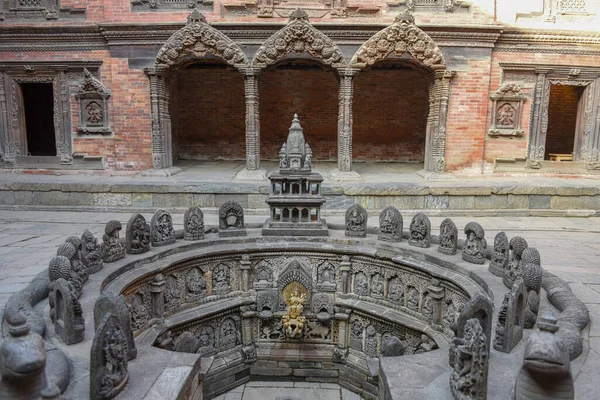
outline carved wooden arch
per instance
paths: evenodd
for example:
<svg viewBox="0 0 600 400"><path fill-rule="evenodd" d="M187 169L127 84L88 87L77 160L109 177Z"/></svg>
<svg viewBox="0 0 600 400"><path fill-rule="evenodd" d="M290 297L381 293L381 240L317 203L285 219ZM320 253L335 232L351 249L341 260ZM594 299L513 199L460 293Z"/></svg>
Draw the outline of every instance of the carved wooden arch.
<svg viewBox="0 0 600 400"><path fill-rule="evenodd" d="M289 22L286 26L271 36L258 50L251 64L257 68L264 68L288 57L291 52L301 56L304 52L319 60L324 64L336 69L346 67L346 62L339 47L328 37L323 33L315 28L309 21L307 13L301 9L297 9L291 14Z"/></svg>
<svg viewBox="0 0 600 400"><path fill-rule="evenodd" d="M355 54L350 62L350 68L357 69L363 69L374 64L378 61L386 58L392 53L397 56L409 55L413 59L417 61L424 66L431 70L446 69L446 63L443 55L436 43L432 40L430 36L414 24L414 17L409 14L399 14L391 25L375 34L360 47Z"/></svg>
<svg viewBox="0 0 600 400"><path fill-rule="evenodd" d="M221 59L230 65L240 68L248 67L248 60L245 54L238 44L217 29L208 24L204 16L199 11L195 10L189 15L187 25L176 32L166 41L159 51L156 58L155 67L171 67L179 65L184 58L190 57L200 59L205 57L210 54Z"/></svg>

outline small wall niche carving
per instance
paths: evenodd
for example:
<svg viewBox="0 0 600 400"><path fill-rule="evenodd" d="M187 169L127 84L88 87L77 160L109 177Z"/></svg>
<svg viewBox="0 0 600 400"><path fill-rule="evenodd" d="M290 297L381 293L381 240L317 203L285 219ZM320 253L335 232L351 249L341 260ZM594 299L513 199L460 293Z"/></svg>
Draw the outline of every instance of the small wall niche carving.
<svg viewBox="0 0 600 400"><path fill-rule="evenodd" d="M520 124L522 112L522 105L527 97L522 93L520 85L515 83L505 83L493 94L490 97L493 102L492 123L491 129L487 132L489 136L521 136L525 133L521 128Z"/></svg>
<svg viewBox="0 0 600 400"><path fill-rule="evenodd" d="M79 125L77 128L77 133L82 134L91 134L110 135L112 132L108 125L108 100L111 94L102 83L97 79L86 69L84 69L84 79L79 87L76 95L79 105Z"/></svg>

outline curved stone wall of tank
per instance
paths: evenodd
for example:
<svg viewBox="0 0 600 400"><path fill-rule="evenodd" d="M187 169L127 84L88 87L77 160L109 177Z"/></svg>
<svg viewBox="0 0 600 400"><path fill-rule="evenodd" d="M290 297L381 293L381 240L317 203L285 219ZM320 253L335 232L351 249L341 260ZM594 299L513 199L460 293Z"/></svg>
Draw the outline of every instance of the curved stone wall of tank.
<svg viewBox="0 0 600 400"><path fill-rule="evenodd" d="M146 343L165 349L215 357L213 367L204 381L204 396L210 398L248 380L273 375L342 382L366 396L376 397L378 389L377 365L369 364L369 357L380 357L384 341L394 337L399 339L405 355L416 354L440 348L444 350L453 334L451 327L462 306L475 294L492 295L485 283L475 275L439 257L432 257L407 246L380 242L333 238L282 240L258 237L233 240L203 241L170 250L165 257L136 266L127 265L116 271L104 282L103 289L123 294L132 308L133 331ZM281 322L286 307L280 292L291 281L301 282L309 292L304 314L307 320L303 341L286 341ZM432 302L430 288L433 277L445 295L441 303L444 317L441 324L432 327ZM157 281L164 282L163 297L165 310L163 322L152 317L152 293ZM245 355L248 351L256 354L256 362ZM250 342L256 344L251 350L245 349ZM344 361L343 365L334 366L333 361Z"/></svg>

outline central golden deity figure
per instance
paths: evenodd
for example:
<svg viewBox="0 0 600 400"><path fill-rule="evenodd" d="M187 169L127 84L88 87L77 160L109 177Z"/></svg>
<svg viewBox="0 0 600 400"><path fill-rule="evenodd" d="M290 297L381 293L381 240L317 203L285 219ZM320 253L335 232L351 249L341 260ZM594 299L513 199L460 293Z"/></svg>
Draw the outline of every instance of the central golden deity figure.
<svg viewBox="0 0 600 400"><path fill-rule="evenodd" d="M287 306L287 313L282 317L282 321L285 334L288 338L294 338L294 339L302 337L304 325L305 325L306 319L302 314L307 298L307 290L303 285L297 282L292 282L284 288L282 295Z"/></svg>

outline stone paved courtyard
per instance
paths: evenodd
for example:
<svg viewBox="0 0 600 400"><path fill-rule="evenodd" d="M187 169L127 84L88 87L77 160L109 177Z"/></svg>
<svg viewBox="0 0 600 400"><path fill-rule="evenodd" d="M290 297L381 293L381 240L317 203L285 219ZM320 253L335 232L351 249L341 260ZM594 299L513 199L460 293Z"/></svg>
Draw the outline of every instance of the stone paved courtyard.
<svg viewBox="0 0 600 400"><path fill-rule="evenodd" d="M584 339L584 354L571 364L575 375L576 399L596 399L597 381L600 376L600 287L600 218L506 217L480 217L475 219L486 227L486 237L493 237L499 230L505 230L510 236L519 235L526 237L529 243L540 250L543 267L569 282L573 291L589 308L592 323L582 332ZM4 306L11 294L25 287L35 275L48 266L48 261L56 252L56 247L71 235L81 235L84 229L90 229L97 237L101 237L105 222L114 218L124 222L128 220L130 213L47 211L28 211L0 210L0 306ZM272 388L265 384L251 383L227 394L223 399L313 399L345 398L339 388L303 387L299 384L277 382ZM206 210L206 225L215 225L217 220L214 211ZM431 222L434 235L443 217L431 216ZM182 227L183 214L173 214L176 230ZM463 226L473 217L454 217L457 226ZM265 216L248 216L246 222L255 223L264 221ZM330 217L328 223L342 223L342 218ZM403 215L407 221L413 215L407 212ZM374 227L377 223L373 217L369 224ZM150 218L152 214L145 214L146 218Z"/></svg>
<svg viewBox="0 0 600 400"><path fill-rule="evenodd" d="M239 386L232 390L222 395L215 398L215 400L264 400L268 399L289 400L360 400L359 396L336 384L311 382L284 382L256 381Z"/></svg>

